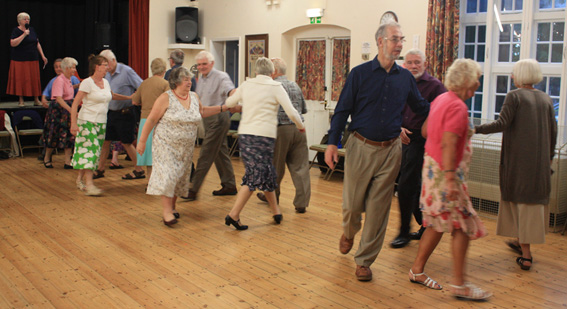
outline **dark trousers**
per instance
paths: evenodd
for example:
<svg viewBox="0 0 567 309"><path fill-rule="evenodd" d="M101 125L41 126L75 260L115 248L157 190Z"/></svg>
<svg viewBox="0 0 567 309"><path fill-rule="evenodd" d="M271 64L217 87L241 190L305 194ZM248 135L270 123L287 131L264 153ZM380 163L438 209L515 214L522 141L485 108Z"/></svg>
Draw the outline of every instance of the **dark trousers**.
<svg viewBox="0 0 567 309"><path fill-rule="evenodd" d="M424 150L425 140L421 135L421 130L412 130L413 134L409 135L411 141L409 145L402 145L402 159L398 187L398 198L401 217L400 236L408 236L410 228L410 224L412 213L415 219L420 226L422 225L422 216L419 204L421 189L422 168L424 159Z"/></svg>

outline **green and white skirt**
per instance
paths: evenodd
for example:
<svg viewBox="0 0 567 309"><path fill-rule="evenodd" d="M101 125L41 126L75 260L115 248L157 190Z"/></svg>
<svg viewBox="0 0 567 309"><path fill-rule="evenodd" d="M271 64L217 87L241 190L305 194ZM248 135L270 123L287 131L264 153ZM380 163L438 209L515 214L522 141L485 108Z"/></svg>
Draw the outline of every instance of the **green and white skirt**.
<svg viewBox="0 0 567 309"><path fill-rule="evenodd" d="M85 169L96 170L98 167L102 145L104 141L106 130L106 123L95 123L78 119L77 124L79 129L75 141L74 153L73 155L72 164L74 169Z"/></svg>

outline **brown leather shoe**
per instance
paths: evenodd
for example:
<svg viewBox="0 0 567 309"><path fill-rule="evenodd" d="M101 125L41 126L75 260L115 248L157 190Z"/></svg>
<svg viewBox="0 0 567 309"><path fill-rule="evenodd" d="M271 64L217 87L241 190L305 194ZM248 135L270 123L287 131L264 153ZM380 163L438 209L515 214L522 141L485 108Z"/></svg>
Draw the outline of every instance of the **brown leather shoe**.
<svg viewBox="0 0 567 309"><path fill-rule="evenodd" d="M189 190L187 196L183 196L180 198L186 199L190 201L192 201L196 200L197 192L196 192Z"/></svg>
<svg viewBox="0 0 567 309"><path fill-rule="evenodd" d="M359 281L368 281L372 280L372 272L370 268L365 266L357 265L356 272L355 271L356 276Z"/></svg>
<svg viewBox="0 0 567 309"><path fill-rule="evenodd" d="M216 196L232 195L236 195L237 193L237 189L234 187L225 187L223 186L220 190L216 190L211 193Z"/></svg>
<svg viewBox="0 0 567 309"><path fill-rule="evenodd" d="M353 239L347 239L344 234L343 234L340 239L339 245L339 249L342 254L347 254L351 249L353 245Z"/></svg>

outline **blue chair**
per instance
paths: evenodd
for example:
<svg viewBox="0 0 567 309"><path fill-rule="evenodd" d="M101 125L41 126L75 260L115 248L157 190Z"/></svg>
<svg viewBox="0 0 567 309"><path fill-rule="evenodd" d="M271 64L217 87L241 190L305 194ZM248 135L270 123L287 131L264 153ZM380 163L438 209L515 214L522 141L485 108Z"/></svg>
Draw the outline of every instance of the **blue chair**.
<svg viewBox="0 0 567 309"><path fill-rule="evenodd" d="M44 127L43 121L39 113L33 110L19 110L14 113L12 117L12 121L13 125L17 138L18 146L23 159L23 149L34 148L38 148L42 150L43 146L40 142L39 139L43 135ZM38 136L38 141L34 144L22 145L22 137L26 136Z"/></svg>

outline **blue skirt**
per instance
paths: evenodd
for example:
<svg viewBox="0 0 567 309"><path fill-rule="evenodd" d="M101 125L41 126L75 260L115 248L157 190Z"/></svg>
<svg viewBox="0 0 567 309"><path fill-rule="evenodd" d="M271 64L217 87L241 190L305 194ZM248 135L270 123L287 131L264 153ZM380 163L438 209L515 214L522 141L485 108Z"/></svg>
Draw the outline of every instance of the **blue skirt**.
<svg viewBox="0 0 567 309"><path fill-rule="evenodd" d="M277 187L277 177L275 168L273 164L273 158L275 143L275 139L267 137L251 135L239 135L239 141L240 155L245 167L245 175L243 176L241 185L245 185L248 186L250 191L258 189L262 191L274 191Z"/></svg>
<svg viewBox="0 0 567 309"><path fill-rule="evenodd" d="M137 165L140 166L151 166L153 165L152 156L152 143L154 131L154 129L153 128L149 135L146 142L146 147L145 151L143 155L141 155L137 153ZM139 139L141 135L143 127L146 121L146 119L141 119L140 121L138 133L138 138L137 142L139 143Z"/></svg>

